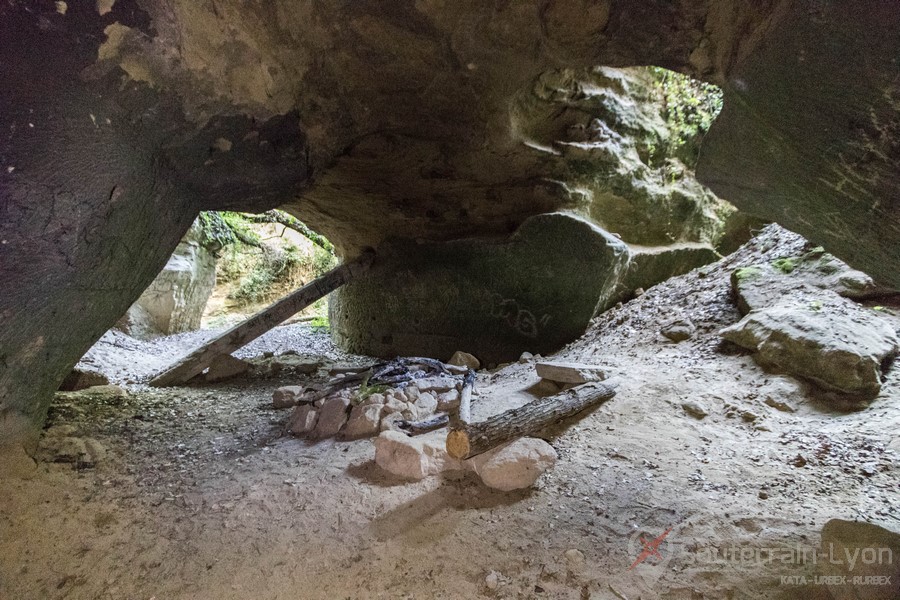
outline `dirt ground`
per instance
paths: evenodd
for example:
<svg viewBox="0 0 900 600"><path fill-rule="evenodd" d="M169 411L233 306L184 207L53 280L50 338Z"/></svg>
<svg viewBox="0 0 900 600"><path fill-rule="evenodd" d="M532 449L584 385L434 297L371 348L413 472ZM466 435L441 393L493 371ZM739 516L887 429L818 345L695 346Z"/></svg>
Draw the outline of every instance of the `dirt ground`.
<svg viewBox="0 0 900 600"><path fill-rule="evenodd" d="M782 583L782 576L813 576L817 569L804 551L817 548L822 524L834 517L864 520L900 530L900 491L897 478L900 419L900 368L890 371L880 397L864 407L838 411L812 388L789 377L765 373L746 353L719 341L717 330L740 319L729 292L728 273L737 267L799 248L804 242L787 234L773 234L721 262L663 284L596 319L585 336L559 353L560 359L613 365L621 384L617 396L584 417L542 433L561 457L534 489L516 493L492 492L471 475L453 473L408 484L376 467L372 440L310 443L281 434L289 412L271 409L272 389L303 380L301 376L253 377L222 384L154 390L139 382L210 333L202 332L146 343L110 333L85 358L130 390L130 396L86 405L57 400L49 424L100 441L107 455L93 469L45 461L34 478L4 482L0 490L0 599L68 599L561 598L585 599L827 598L824 586ZM532 361L478 374L475 418L528 401L536 378ZM240 352L241 357L292 350L324 358L320 379L328 363L362 363L333 349L326 335L301 324L276 329ZM692 339L675 345L658 334L661 324L681 313L699 328ZM634 566L644 547L666 532L655 555ZM772 549L795 549L794 560L772 560ZM683 407L693 401L708 413L702 420Z"/></svg>

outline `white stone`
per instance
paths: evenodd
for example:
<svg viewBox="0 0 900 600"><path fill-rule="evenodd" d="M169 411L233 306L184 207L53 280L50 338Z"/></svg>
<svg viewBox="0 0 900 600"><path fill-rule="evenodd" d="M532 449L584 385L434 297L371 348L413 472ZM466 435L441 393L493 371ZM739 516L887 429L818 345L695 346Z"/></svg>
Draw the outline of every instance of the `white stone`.
<svg viewBox="0 0 900 600"><path fill-rule="evenodd" d="M568 550L563 554L570 571L575 571L579 570L585 566L585 556L580 550L572 548Z"/></svg>
<svg viewBox="0 0 900 600"><path fill-rule="evenodd" d="M357 439L372 436L379 432L380 419L381 409L381 405L357 405L352 408L349 418L342 431L342 437L345 439Z"/></svg>
<svg viewBox="0 0 900 600"><path fill-rule="evenodd" d="M386 399L384 395L379 393L372 393L363 400L360 404L369 405L383 405Z"/></svg>
<svg viewBox="0 0 900 600"><path fill-rule="evenodd" d="M531 353L526 351L521 354L518 362L521 363L526 363L534 359L534 355Z"/></svg>
<svg viewBox="0 0 900 600"><path fill-rule="evenodd" d="M336 436L347 421L350 402L349 398L338 396L334 396L326 399L320 411L318 421L315 428L312 433L312 437L319 439Z"/></svg>
<svg viewBox="0 0 900 600"><path fill-rule="evenodd" d="M391 394L387 399L382 408L382 417L395 413L398 413L406 409L407 404L404 400L400 400Z"/></svg>
<svg viewBox="0 0 900 600"><path fill-rule="evenodd" d="M421 436L411 437L397 431L384 431L375 441L375 462L383 469L402 478L417 480L448 470L459 470L463 468L461 462L450 457L446 451L446 432L435 431Z"/></svg>
<svg viewBox="0 0 900 600"><path fill-rule="evenodd" d="M415 404L411 403L406 403L404 410L401 413L404 419L412 421L415 421L419 419L419 413L417 408Z"/></svg>
<svg viewBox="0 0 900 600"><path fill-rule="evenodd" d="M422 419L433 414L436 411L438 403L437 399L431 393L425 392L420 394L418 398L415 402L415 405L418 410L418 418Z"/></svg>
<svg viewBox="0 0 900 600"><path fill-rule="evenodd" d="M461 351L456 351L447 363L451 365L470 368L476 370L480 368L481 364L477 358L471 354Z"/></svg>
<svg viewBox="0 0 900 600"><path fill-rule="evenodd" d="M460 398L459 392L455 390L452 390L442 393L437 396L437 410L446 412L456 408L459 404Z"/></svg>
<svg viewBox="0 0 900 600"><path fill-rule="evenodd" d="M294 435L302 435L311 431L315 426L317 421L318 413L311 405L302 405L295 408L290 418L288 428Z"/></svg>
<svg viewBox="0 0 900 600"><path fill-rule="evenodd" d="M203 235L202 224L197 220L179 244L160 273L135 303L141 316L137 319L122 318L119 325L125 332L137 336L147 336L155 331L169 334L199 329L202 315L207 302L213 291L216 279L216 258L202 243ZM143 324L148 316L152 327L150 331L133 330L132 323L138 321Z"/></svg>
<svg viewBox="0 0 900 600"><path fill-rule="evenodd" d="M398 426L399 422L405 420L401 412L396 412L382 416L381 422L379 427L381 431L404 431Z"/></svg>
<svg viewBox="0 0 900 600"><path fill-rule="evenodd" d="M273 393L272 402L274 408L279 409L292 407L298 403L299 399L303 396L304 390L303 386L285 386L276 389Z"/></svg>
<svg viewBox="0 0 900 600"><path fill-rule="evenodd" d="M415 381L415 387L420 391L424 392L441 393L457 389L460 381L452 377L442 376L435 376L420 379Z"/></svg>
<svg viewBox="0 0 900 600"><path fill-rule="evenodd" d="M409 385L403 391L403 392L408 402L414 403L418 399L420 392L419 388L413 385Z"/></svg>
<svg viewBox="0 0 900 600"><path fill-rule="evenodd" d="M542 473L553 467L557 459L557 453L549 443L536 438L521 438L506 445L491 450L466 461L469 465L488 487L504 491L508 491L531 487Z"/></svg>
<svg viewBox="0 0 900 600"><path fill-rule="evenodd" d="M603 366L574 363L560 362L541 362L534 365L538 376L555 382L562 383L580 384L595 381L601 381L606 379L608 374L608 368Z"/></svg>
<svg viewBox="0 0 900 600"><path fill-rule="evenodd" d="M496 590L499 586L500 580L500 574L496 571L491 570L485 578L485 585L488 589L492 591Z"/></svg>

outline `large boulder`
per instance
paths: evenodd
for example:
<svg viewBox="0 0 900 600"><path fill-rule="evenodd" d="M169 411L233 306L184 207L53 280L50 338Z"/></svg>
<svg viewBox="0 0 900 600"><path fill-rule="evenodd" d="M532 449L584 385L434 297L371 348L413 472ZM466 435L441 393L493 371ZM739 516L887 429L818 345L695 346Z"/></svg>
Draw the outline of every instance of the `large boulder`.
<svg viewBox="0 0 900 600"><path fill-rule="evenodd" d="M816 290L797 291L773 305L751 312L738 323L721 331L725 339L755 352L754 356L762 365L813 381L826 389L866 399L875 397L880 392L884 367L900 348L897 334L890 322L873 310L861 307L831 292Z"/></svg>
<svg viewBox="0 0 900 600"><path fill-rule="evenodd" d="M896 600L900 584L900 534L872 523L831 519L822 528L820 551L823 559L816 562L817 568L833 600Z"/></svg>
<svg viewBox="0 0 900 600"><path fill-rule="evenodd" d="M448 357L460 348L472 348L483 363L515 360L525 348L546 354L581 334L598 309L609 305L616 284L629 263L629 247L588 220L566 214L556 213L529 218L510 238L503 240L464 240L442 243L419 243L402 239L381 247L379 257L368 277L345 286L333 297L330 312L334 340L350 351L378 356L421 355Z"/></svg>
<svg viewBox="0 0 900 600"><path fill-rule="evenodd" d="M743 314L778 303L787 295L794 293L814 293L814 289L829 290L843 297L860 300L876 296L889 291L877 285L868 275L849 266L821 248L816 248L808 252L794 256L784 256L767 263L740 268L732 272L731 281L738 307Z"/></svg>

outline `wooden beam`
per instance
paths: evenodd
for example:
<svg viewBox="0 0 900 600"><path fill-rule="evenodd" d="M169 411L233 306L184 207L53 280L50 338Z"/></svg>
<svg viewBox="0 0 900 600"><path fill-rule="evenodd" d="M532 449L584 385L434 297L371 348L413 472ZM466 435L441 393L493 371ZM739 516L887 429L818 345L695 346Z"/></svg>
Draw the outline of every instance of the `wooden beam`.
<svg viewBox="0 0 900 600"><path fill-rule="evenodd" d="M301 310L348 282L367 272L374 259L374 252L366 251L358 257L339 266L283 298L195 350L175 363L150 381L150 386L163 387L181 384L202 372L218 357L230 354L273 328Z"/></svg>
<svg viewBox="0 0 900 600"><path fill-rule="evenodd" d="M547 426L573 416L614 396L617 383L596 382L582 385L555 395L533 401L523 406L500 413L480 423L468 424L460 420L457 424L452 425L446 441L446 448L451 457L459 459L467 459L487 451L507 441L533 433Z"/></svg>

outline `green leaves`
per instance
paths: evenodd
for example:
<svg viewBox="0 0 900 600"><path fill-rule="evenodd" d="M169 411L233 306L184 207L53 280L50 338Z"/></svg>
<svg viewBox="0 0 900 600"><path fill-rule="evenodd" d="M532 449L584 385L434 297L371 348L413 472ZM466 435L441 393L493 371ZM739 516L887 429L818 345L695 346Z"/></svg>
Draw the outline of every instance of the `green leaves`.
<svg viewBox="0 0 900 600"><path fill-rule="evenodd" d="M664 105L664 116L671 135L670 146L670 153L679 156L687 165L694 166L698 157L700 142L723 107L723 93L717 86L690 78L689 76L658 67L650 67L650 71L656 82L657 90L661 94Z"/></svg>

